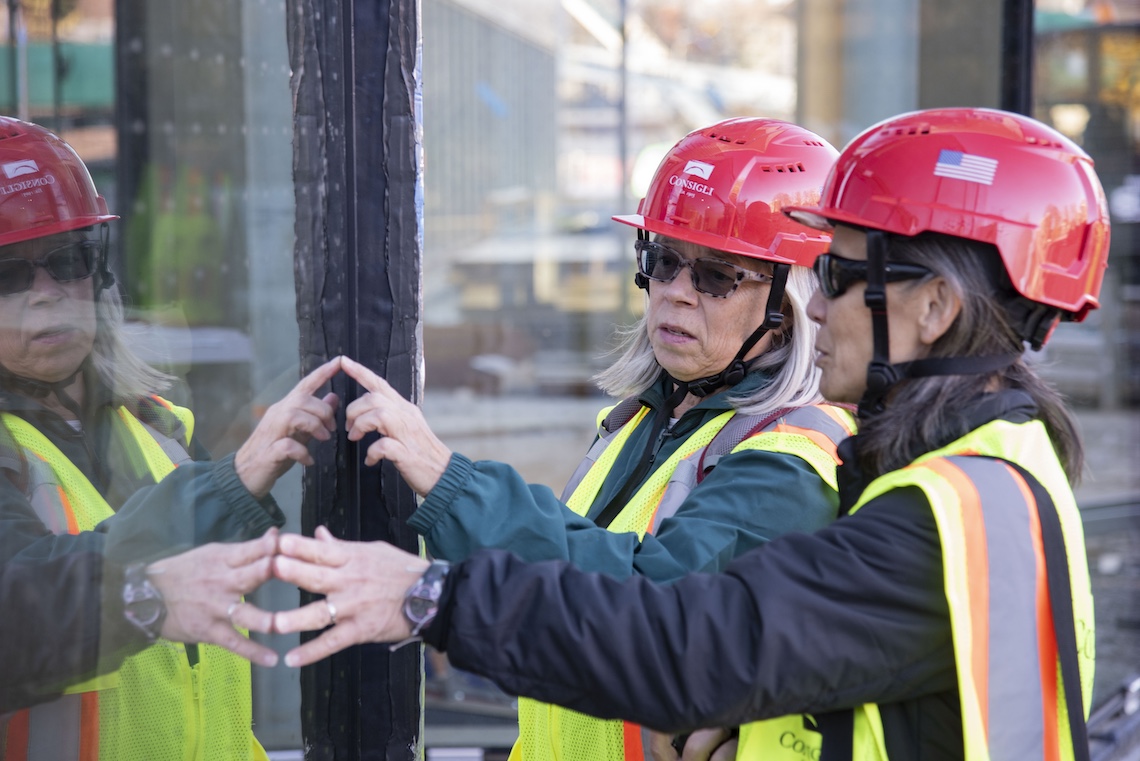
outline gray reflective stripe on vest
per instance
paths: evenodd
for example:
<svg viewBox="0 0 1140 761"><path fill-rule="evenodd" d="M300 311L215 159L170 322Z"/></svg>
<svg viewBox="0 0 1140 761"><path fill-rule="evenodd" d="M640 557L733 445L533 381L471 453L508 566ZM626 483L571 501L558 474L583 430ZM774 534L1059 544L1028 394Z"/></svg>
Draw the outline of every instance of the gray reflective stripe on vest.
<svg viewBox="0 0 1140 761"><path fill-rule="evenodd" d="M948 457L977 487L984 521L989 576L988 633L988 697L987 716L990 757L994 759L1044 758L1044 721L1041 702L1026 699L1027 691L1039 696L1041 674L1038 648L1036 555L1032 544L1029 511L1035 505L1028 505L1018 479L1006 465L993 460L967 456ZM1056 706L1044 706L1045 710L1056 710Z"/></svg>
<svg viewBox="0 0 1140 761"><path fill-rule="evenodd" d="M560 496L560 501L566 503L585 476L610 443L614 436L633 418L631 414L622 424L611 431L604 428L605 420L599 428L597 439L569 479Z"/></svg>
<svg viewBox="0 0 1140 761"><path fill-rule="evenodd" d="M665 489L654 517L650 532L655 534L662 521L673 516L701 479L702 474L697 471L702 465L706 473L716 466L722 457L729 454L747 438L754 427L764 421L765 415L734 415L721 429L703 451L698 450L677 465ZM752 435L770 431L782 423L819 431L837 443L850 435L846 429L817 407L803 407L794 410L770 422Z"/></svg>
<svg viewBox="0 0 1140 761"><path fill-rule="evenodd" d="M808 406L795 409L775 420L758 433L770 431L782 424L813 430L821 433L828 437L836 446L851 435L849 431L817 406ZM716 465L721 457L732 452L747 436L750 428L742 424L750 421L755 424L762 416L736 416L725 426L704 455L704 464L706 472ZM737 420L741 420L741 425L729 430L729 426L733 425ZM725 441L720 442L723 436Z"/></svg>
<svg viewBox="0 0 1140 761"><path fill-rule="evenodd" d="M68 761L79 758L81 732L82 700L79 694L64 696L57 700L37 706L29 710L28 750L27 761Z"/></svg>
<svg viewBox="0 0 1140 761"><path fill-rule="evenodd" d="M163 434L147 423L136 417L138 421L151 437L158 443L165 454L176 467L192 459L181 439L172 438Z"/></svg>

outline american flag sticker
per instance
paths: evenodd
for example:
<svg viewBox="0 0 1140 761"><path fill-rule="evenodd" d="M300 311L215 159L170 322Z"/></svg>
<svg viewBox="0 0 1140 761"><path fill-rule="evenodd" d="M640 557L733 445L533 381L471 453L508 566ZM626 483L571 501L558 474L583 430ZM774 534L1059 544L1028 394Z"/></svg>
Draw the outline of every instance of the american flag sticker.
<svg viewBox="0 0 1140 761"><path fill-rule="evenodd" d="M934 169L934 175L943 177L954 178L988 185L992 184L998 164L998 160L969 154L963 152L943 149L940 153Z"/></svg>

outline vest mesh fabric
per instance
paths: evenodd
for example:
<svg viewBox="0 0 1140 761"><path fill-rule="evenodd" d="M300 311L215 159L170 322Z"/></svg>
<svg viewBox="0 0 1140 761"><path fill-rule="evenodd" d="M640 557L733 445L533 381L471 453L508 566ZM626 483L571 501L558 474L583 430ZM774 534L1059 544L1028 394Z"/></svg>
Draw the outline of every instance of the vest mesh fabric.
<svg viewBox="0 0 1140 761"><path fill-rule="evenodd" d="M519 700L520 736L511 753L511 761L546 761L551 758L563 761L616 761L627 758L625 722L600 720L586 715L523 698ZM673 454L655 470L608 527L612 532L636 532L641 539L650 526L671 478L681 461L698 454L713 441L735 413L726 412L713 419L689 436ZM796 455L805 460L834 487L835 442L827 442L827 451L806 435L807 429L777 426L776 431L758 434L744 440L732 450L761 449ZM596 499L601 486L634 428L645 420L647 411L643 410L621 429L584 477L567 502L568 507L585 516ZM852 430L853 422L846 412L838 410L832 420Z"/></svg>

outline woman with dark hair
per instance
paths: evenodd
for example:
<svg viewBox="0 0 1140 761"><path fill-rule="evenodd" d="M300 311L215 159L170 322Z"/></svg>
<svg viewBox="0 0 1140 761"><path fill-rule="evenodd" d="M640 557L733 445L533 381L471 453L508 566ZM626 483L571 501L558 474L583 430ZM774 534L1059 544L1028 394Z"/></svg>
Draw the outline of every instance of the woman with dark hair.
<svg viewBox="0 0 1140 761"><path fill-rule="evenodd" d="M677 730L763 719L740 737L739 757L773 759L1085 759L1094 661L1093 609L1080 520L1070 485L1080 471L1081 447L1072 419L1023 359L1024 344L1040 347L1060 319L1081 319L1096 306L1108 250L1108 221L1103 192L1086 153L1059 133L1025 116L987 109L938 109L902 115L868 129L845 148L825 184L819 205L788 209L801 222L834 230L832 245L814 264L821 289L807 310L820 327L815 346L825 398L859 403L860 433L840 445L840 519L815 533L785 535L737 559L720 575L692 575L666 588L638 578L622 583L556 563L528 565L504 553L487 552L447 569L384 545L341 543L322 530L315 539L283 535L275 575L327 596L326 600L274 617L278 632L326 626L328 607L337 610L336 626L286 656L293 666L311 662L352 643L422 637L464 668L489 676L505 688L597 715L624 717L655 728Z"/></svg>

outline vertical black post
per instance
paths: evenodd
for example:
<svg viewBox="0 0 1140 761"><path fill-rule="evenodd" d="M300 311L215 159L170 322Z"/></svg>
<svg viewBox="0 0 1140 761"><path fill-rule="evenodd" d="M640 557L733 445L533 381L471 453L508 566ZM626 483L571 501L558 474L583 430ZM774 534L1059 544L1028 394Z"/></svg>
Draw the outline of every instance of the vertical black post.
<svg viewBox="0 0 1140 761"><path fill-rule="evenodd" d="M304 372L339 352L348 354L383 375L402 395L419 401L418 348L420 257L417 138L418 0L289 0L287 13L294 110L294 183L297 209L295 262L301 362ZM350 649L302 672L302 725L307 759L414 759L420 739L421 647L412 645L392 654L383 645ZM384 540L415 552L419 540L404 522L415 507L414 495L389 466L365 468L362 455L371 438L352 446L341 436L336 447L320 447L316 466L305 470L302 528L307 534L323 523L338 537L356 540ZM333 386L347 404L360 392L342 377Z"/></svg>
<svg viewBox="0 0 1140 761"><path fill-rule="evenodd" d="M114 116L117 141L117 158L115 166L115 206L111 211L122 216L123 222L113 226L112 246L120 247L109 257L120 283L125 283L124 275L128 260L124 247L125 233L141 189L143 176L150 158L148 127L151 123L148 98L147 29L147 0L115 0L115 41L114 46L115 92Z"/></svg>
<svg viewBox="0 0 1140 761"><path fill-rule="evenodd" d="M60 6L60 0L51 0L50 7L50 14L52 69L52 129L58 132L62 130L62 89L66 66L60 45L58 24L61 11Z"/></svg>
<svg viewBox="0 0 1140 761"><path fill-rule="evenodd" d="M19 94L17 36L18 15L20 11L19 0L7 0L8 18L8 49L9 69L10 101L8 114L14 117L19 114Z"/></svg>
<svg viewBox="0 0 1140 761"><path fill-rule="evenodd" d="M1032 87L1034 67L1034 26L1033 22L1034 0L1003 0L1001 108L1010 111L1030 116L1033 114L1033 96Z"/></svg>

